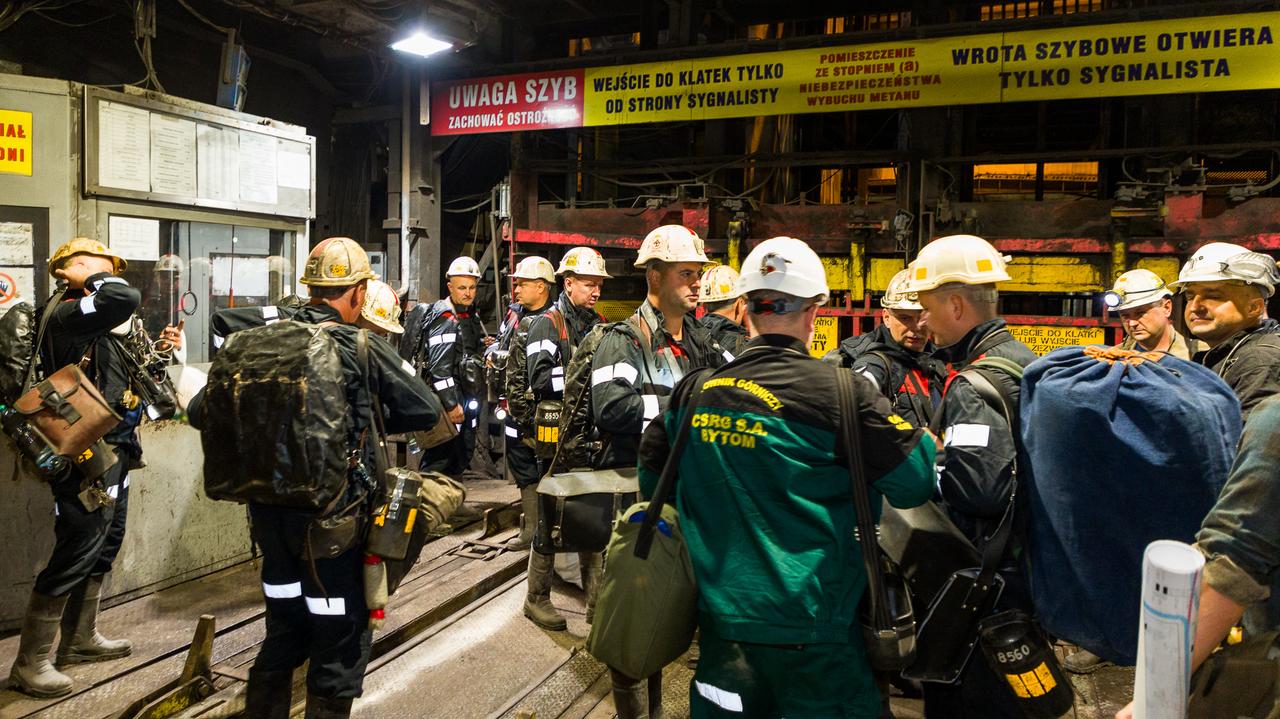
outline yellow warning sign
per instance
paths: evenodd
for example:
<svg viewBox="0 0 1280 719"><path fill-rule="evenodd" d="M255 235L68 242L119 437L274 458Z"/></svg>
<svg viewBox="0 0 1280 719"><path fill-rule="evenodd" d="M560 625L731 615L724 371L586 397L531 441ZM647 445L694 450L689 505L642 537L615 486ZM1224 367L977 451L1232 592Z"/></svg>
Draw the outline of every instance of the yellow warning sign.
<svg viewBox="0 0 1280 719"><path fill-rule="evenodd" d="M20 174L28 176L32 176L32 149L33 121L31 113L26 112L0 109L0 173Z"/></svg>
<svg viewBox="0 0 1280 719"><path fill-rule="evenodd" d="M1014 337L1027 345L1038 355L1044 355L1053 350L1065 347L1101 344L1106 344L1105 328L1097 327L1086 327L1035 325L1011 326L1009 328Z"/></svg>
<svg viewBox="0 0 1280 719"><path fill-rule="evenodd" d="M830 351L835 349L839 343L838 326L838 318L834 316L817 316L815 320L814 333L810 345L810 355L820 358Z"/></svg>

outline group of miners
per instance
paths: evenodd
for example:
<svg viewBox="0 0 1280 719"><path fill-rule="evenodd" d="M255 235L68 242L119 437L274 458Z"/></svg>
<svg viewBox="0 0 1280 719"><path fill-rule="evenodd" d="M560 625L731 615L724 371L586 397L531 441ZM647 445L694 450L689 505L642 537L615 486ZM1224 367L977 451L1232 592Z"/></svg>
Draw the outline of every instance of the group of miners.
<svg viewBox="0 0 1280 719"><path fill-rule="evenodd" d="M388 432L412 434L448 418L458 437L421 453L420 466L456 475L470 467L485 405L502 422L507 472L520 490L524 519L511 548L529 548L539 521L539 480L562 465L539 433L538 406L546 401L588 396L587 438L556 437L562 451L576 438L590 469L639 468L641 496L652 491L682 424L697 414L737 431L693 434L679 462L674 501L699 590L699 655L689 696L693 717L880 717L888 714L888 701L870 668L859 630L858 607L868 583L858 547L843 434L856 422L867 483L895 508L937 502L955 526L979 551L990 541L1012 500L1019 439L1007 416L960 373L972 366L1026 366L1037 358L998 315L998 284L1010 280L1005 257L982 238L962 234L933 240L888 285L876 330L847 339L821 362L808 353L816 316L831 294L822 260L801 240L781 236L759 243L735 270L709 261L702 238L684 226L666 225L647 234L633 263L644 274L645 299L627 320L608 324L595 308L610 274L599 251L573 247L555 268L545 257L525 257L511 272L514 299L496 338L487 338L474 305L480 270L471 258L457 258L446 271L448 296L401 316L401 297L375 277L364 249L347 238L330 238L313 248L300 281L310 289L308 301L214 312L211 323L215 349L238 332L288 319L328 329L347 379L352 444L370 430L369 406L379 407ZM1280 279L1274 259L1236 245L1213 243L1196 250L1171 285L1145 269L1124 273L1104 301L1123 321L1126 348L1188 357L1213 369L1236 392L1247 420L1238 466L1199 539L1209 561L1195 657L1198 665L1248 608L1265 600L1280 559L1280 496L1264 483L1276 477L1280 436L1280 326L1265 307ZM99 593L123 537L129 468L139 466L138 406L108 334L138 309L141 296L120 277L126 261L100 243L78 238L58 249L48 265L67 291L48 315L48 333L36 349L45 371L78 361L125 420L106 438L120 461L105 475L86 478L74 467L50 484L57 506L55 551L32 593L9 686L36 696L57 696L71 691L71 681L55 666L127 656L129 642L104 638L95 630ZM307 660L307 717L348 717L370 654L369 612L362 589L362 546L320 556L307 542L317 513L250 503L251 533L261 550L267 633L248 680L246 715L287 718L293 670ZM970 661L957 683L924 685L925 713L931 717L1019 717L1004 680L981 661ZM531 550L524 615L548 631L568 626L551 600L555 556ZM661 672L639 679L611 671L615 708L623 718L661 716ZM1031 609L1013 538L1001 559L1004 606ZM589 621L606 558L595 552L577 557ZM376 476L373 444L362 441L351 452L351 471ZM854 417L841 417L835 401L845 371L855 378ZM1010 372L989 372L1000 394L1017 402L1019 382ZM1189 338L1172 328L1173 292L1181 292ZM210 421L198 393L186 407L193 427ZM585 350L590 372L569 373L574 357ZM1084 672L1097 662L1081 652L1068 667ZM89 491L110 499L91 509L84 500ZM166 327L162 339L180 344L181 332ZM398 351L382 338L401 334Z"/></svg>

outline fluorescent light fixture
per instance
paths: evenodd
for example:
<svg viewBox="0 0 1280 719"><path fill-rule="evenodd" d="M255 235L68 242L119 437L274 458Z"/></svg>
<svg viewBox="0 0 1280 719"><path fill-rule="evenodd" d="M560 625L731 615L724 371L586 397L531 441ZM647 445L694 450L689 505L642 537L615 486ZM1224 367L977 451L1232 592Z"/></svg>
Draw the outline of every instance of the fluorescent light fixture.
<svg viewBox="0 0 1280 719"><path fill-rule="evenodd" d="M392 49L401 52L427 57L452 47L452 43L447 42L431 36L419 29L412 34L390 45Z"/></svg>

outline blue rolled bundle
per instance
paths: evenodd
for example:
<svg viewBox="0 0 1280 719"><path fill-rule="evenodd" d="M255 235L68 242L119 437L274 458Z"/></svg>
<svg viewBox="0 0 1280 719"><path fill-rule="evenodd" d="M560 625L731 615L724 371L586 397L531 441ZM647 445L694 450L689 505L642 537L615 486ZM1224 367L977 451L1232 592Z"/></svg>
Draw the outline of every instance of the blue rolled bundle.
<svg viewBox="0 0 1280 719"><path fill-rule="evenodd" d="M1036 610L1046 630L1119 665L1136 663L1143 551L1149 543L1160 538L1191 542L1227 478L1241 431L1240 403L1230 389L1212 370L1168 355L1138 364L1107 362L1086 353L1101 349L1073 347L1056 350L1027 367L1022 386L1021 411L1028 543L1026 556Z"/></svg>

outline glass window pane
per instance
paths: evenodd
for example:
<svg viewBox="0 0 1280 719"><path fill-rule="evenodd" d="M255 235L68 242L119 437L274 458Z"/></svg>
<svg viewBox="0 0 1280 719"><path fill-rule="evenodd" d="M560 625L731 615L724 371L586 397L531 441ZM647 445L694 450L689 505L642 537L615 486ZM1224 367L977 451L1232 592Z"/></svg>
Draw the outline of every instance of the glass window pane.
<svg viewBox="0 0 1280 719"><path fill-rule="evenodd" d="M124 277L144 295L139 314L153 338L167 325L184 322L189 363L209 362L212 346L208 319L214 310L229 307L245 307L275 304L295 290L293 273L295 233L244 226L162 220L160 224L160 255L157 261L130 260Z"/></svg>

